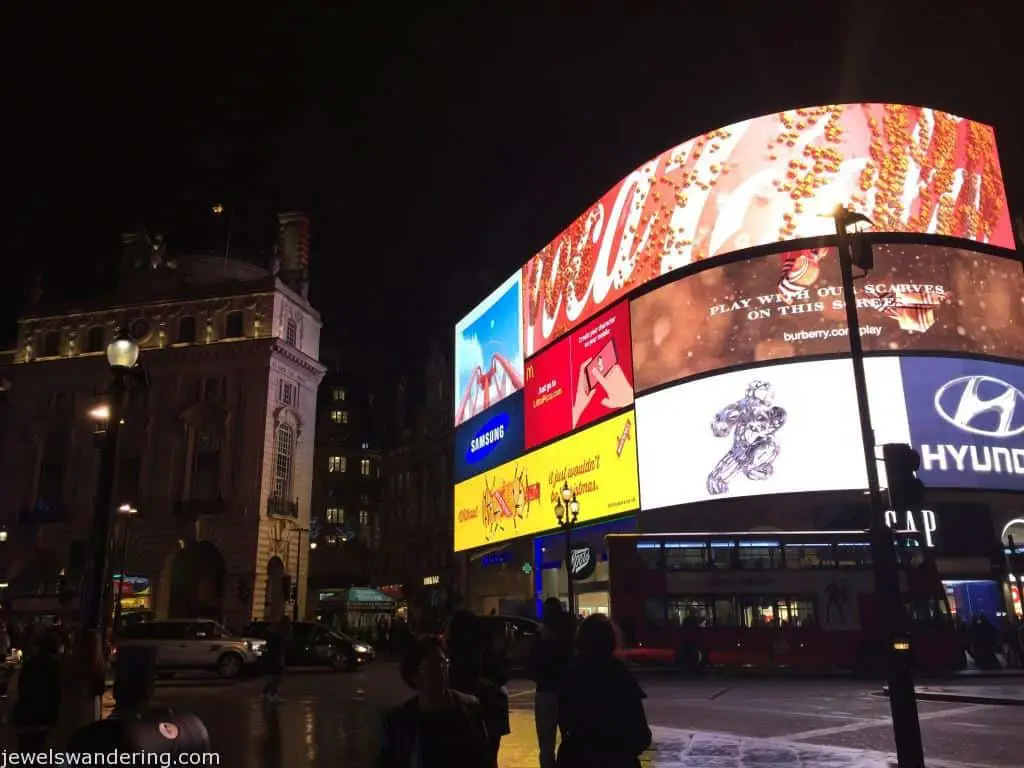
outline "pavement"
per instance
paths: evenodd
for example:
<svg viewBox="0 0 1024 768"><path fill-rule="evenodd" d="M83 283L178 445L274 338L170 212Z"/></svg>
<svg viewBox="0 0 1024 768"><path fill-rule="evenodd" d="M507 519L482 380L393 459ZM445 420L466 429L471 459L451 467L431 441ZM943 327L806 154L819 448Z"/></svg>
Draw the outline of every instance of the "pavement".
<svg viewBox="0 0 1024 768"><path fill-rule="evenodd" d="M637 673L648 696L645 706L655 742L641 760L645 768L768 768L772 766L888 768L895 765L893 736L888 702L880 696L878 683L840 679L686 679L670 673ZM221 756L220 765L232 768L335 768L371 768L377 751L381 713L411 695L399 680L395 664L378 664L352 674L290 669L282 686L283 701L274 708L260 699L261 680L226 683L212 679L161 681L156 688L155 705L197 713L208 725L213 747ZM922 699L918 707L929 768L1007 768L1021 765L1019 711L1011 707ZM500 768L534 768L538 765L532 711L534 694L529 683L516 681L511 684L511 734L502 740ZM964 686L947 681L941 687L954 689ZM989 686L1010 685L1010 681L993 680Z"/></svg>
<svg viewBox="0 0 1024 768"><path fill-rule="evenodd" d="M1005 706L1024 706L1024 685L1018 684L952 685L929 685L915 685L916 697L922 701L940 701ZM882 691L883 695L888 695L888 686L883 686Z"/></svg>

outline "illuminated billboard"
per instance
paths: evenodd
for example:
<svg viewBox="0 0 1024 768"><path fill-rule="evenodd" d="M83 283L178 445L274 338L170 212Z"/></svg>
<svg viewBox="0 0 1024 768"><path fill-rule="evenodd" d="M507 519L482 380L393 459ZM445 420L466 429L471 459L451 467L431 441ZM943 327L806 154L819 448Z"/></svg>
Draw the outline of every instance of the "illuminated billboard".
<svg viewBox="0 0 1024 768"><path fill-rule="evenodd" d="M579 523L584 524L610 516L636 510L639 504L634 414L631 410L456 485L454 491L454 550L458 551L548 531L556 527L554 508L563 484L567 481L576 494L580 505Z"/></svg>
<svg viewBox="0 0 1024 768"><path fill-rule="evenodd" d="M921 455L922 461L919 475L926 486L1012 490L1024 491L1024 367L981 360L925 357L901 359L902 385L906 399L911 444Z"/></svg>
<svg viewBox="0 0 1024 768"><path fill-rule="evenodd" d="M484 412L465 422L456 428L454 441L455 447L453 467L454 480L458 482L516 458L524 451L523 394L521 390L505 398Z"/></svg>
<svg viewBox="0 0 1024 768"><path fill-rule="evenodd" d="M714 267L682 278L631 301L631 325L636 391L643 392L657 386L724 367L819 354L841 354L849 351L839 263L834 248L797 250ZM855 282L863 347L867 351L917 351L984 354L1010 358L1024 358L1024 270L1019 260L945 246L910 244L874 245L874 267L867 277Z"/></svg>
<svg viewBox="0 0 1024 768"><path fill-rule="evenodd" d="M887 104L848 104L792 110L746 120L698 137L666 151L626 176L523 267L523 336L527 358L647 281L694 263L742 249L793 239L833 234L833 221L823 216L841 202L870 217L875 232L909 232L953 236L1013 249L1014 245L993 128L933 109Z"/></svg>
<svg viewBox="0 0 1024 768"><path fill-rule="evenodd" d="M553 439L631 405L633 401L633 369L629 323L629 309L626 303L622 303L611 310L595 318L526 363L524 412L526 449Z"/></svg>
<svg viewBox="0 0 1024 768"><path fill-rule="evenodd" d="M503 398L522 388L523 380L522 314L520 274L517 272L461 320L455 327L455 426L486 409Z"/></svg>
<svg viewBox="0 0 1024 768"><path fill-rule="evenodd" d="M644 510L723 498L799 492L847 490L866 487L866 475L851 361L847 358L768 365L693 380L637 398L636 409L641 498ZM869 358L865 366L877 443L908 442L907 413L902 391L898 358Z"/></svg>

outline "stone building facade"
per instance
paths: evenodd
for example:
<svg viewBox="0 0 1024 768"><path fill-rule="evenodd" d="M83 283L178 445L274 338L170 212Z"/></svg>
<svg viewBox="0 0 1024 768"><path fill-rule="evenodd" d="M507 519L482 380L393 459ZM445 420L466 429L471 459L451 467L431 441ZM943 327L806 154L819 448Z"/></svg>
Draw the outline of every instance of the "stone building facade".
<svg viewBox="0 0 1024 768"><path fill-rule="evenodd" d="M407 604L413 626L424 627L435 623L462 598L453 550L454 511L452 474L453 428L453 390L450 364L445 355L435 350L423 368L422 378L411 387L407 382L399 386L393 441L383 457L383 479L378 583L400 593Z"/></svg>
<svg viewBox="0 0 1024 768"><path fill-rule="evenodd" d="M126 547L113 546L113 569L149 586L148 605L157 616L211 616L238 628L250 619L283 614L291 605L291 583L297 586L298 613L304 613L317 388L325 370L318 360L321 320L307 299L308 223L302 215L281 215L277 257L268 269L218 256L186 255L171 259L162 242L134 235L124 238L124 275L115 298L76 306L36 306L19 319L17 350L0 377L9 383L0 448L0 512L9 537L0 553L9 609L17 612L73 612L90 531L97 475L96 439L110 380L104 347L124 328L140 343L139 370L129 388L117 460L116 502L137 510L137 515L118 515L112 542Z"/></svg>

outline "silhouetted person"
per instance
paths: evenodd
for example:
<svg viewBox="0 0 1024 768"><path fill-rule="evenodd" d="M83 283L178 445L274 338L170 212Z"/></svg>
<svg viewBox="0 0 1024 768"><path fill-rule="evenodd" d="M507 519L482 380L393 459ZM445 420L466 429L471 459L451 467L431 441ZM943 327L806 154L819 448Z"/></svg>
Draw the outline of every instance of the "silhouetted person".
<svg viewBox="0 0 1024 768"><path fill-rule="evenodd" d="M481 705L491 744L493 756L492 765L496 766L501 737L509 732L509 702L507 694L503 687L508 678L503 663L493 654L493 639L488 634L487 626L469 610L461 610L455 612L449 624L447 639L447 648L450 660L450 684L453 689L476 697Z"/></svg>
<svg viewBox="0 0 1024 768"><path fill-rule="evenodd" d="M651 744L651 733L646 720L643 701L646 696L624 663L615 656L618 645L617 629L605 615L595 614L582 621L576 640L577 655L565 672L559 704L559 723L564 734L556 762L559 768L636 768L640 765L639 756Z"/></svg>
<svg viewBox="0 0 1024 768"><path fill-rule="evenodd" d="M558 727L558 705L559 689L563 675L572 655L572 631L569 617L563 609L559 598L551 597L543 603L541 633L531 649L527 665L527 674L536 684L534 708L540 768L554 768L556 763L556 734Z"/></svg>
<svg viewBox="0 0 1024 768"><path fill-rule="evenodd" d="M62 670L58 655L59 641L55 634L48 633L39 638L31 654L24 663L18 677L18 694L11 719L17 730L18 752L41 752L51 731L56 725L60 709L62 692Z"/></svg>
<svg viewBox="0 0 1024 768"><path fill-rule="evenodd" d="M70 651L65 653L62 668L62 692L60 712L53 739L59 748L77 731L101 718L101 700L105 690L106 665L101 632L91 631L80 634L77 639L70 641Z"/></svg>
<svg viewBox="0 0 1024 768"><path fill-rule="evenodd" d="M286 662L286 645L289 639L291 629L289 620L287 616L283 616L268 632L266 649L267 679L262 692L264 697L271 703L276 703L280 700L279 695L279 690Z"/></svg>
<svg viewBox="0 0 1024 768"><path fill-rule="evenodd" d="M401 662L401 677L417 694L400 707L388 713L384 721L384 733L377 765L382 768L491 768L493 758L480 703L476 698L451 689L448 677L449 663L439 640L433 637L425 637L416 642L408 649Z"/></svg>

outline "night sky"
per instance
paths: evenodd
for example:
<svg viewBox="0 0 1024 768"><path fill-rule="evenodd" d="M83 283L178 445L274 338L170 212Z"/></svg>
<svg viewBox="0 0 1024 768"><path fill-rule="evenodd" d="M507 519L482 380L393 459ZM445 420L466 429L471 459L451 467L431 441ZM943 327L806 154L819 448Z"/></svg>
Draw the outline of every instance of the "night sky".
<svg viewBox="0 0 1024 768"><path fill-rule="evenodd" d="M355 353L379 359L387 370L413 372L432 341L448 348L454 322L628 171L662 150L705 130L778 109L839 101L890 100L938 107L996 125L1013 212L1024 211L1024 113L1019 94L1023 59L1019 20L1006 18L1001 2L821 3L815 12L783 13L784 3L736 2L627 4L640 7L710 6L718 11L584 12L582 8L628 5L557 2L323 3L250 3L247 13L212 9L220 4L117 4L117 16L92 3L28 3L6 19L3 183L6 278L0 284L0 339L7 340L32 273L42 269L49 296L78 296L112 283L120 232L140 227L164 234L173 249L222 248L226 222L208 214L215 201L235 211L232 251L258 253L274 243L276 210L305 209L312 215L313 300L331 333Z"/></svg>

